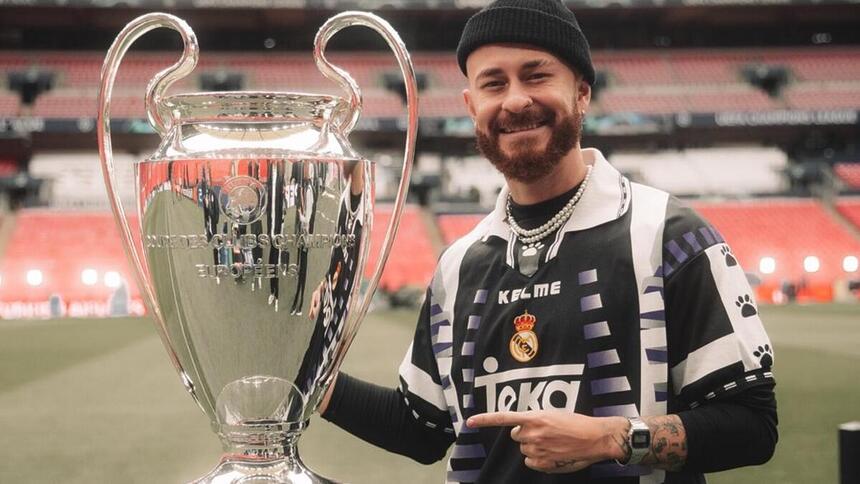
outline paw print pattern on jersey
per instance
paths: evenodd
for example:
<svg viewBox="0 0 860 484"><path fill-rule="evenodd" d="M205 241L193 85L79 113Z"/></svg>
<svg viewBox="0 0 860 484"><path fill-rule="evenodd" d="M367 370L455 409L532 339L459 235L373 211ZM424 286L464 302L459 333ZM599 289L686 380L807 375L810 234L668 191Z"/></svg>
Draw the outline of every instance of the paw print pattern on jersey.
<svg viewBox="0 0 860 484"><path fill-rule="evenodd" d="M762 368L765 369L770 369L773 363L773 352L768 343L763 346L759 346L754 352L753 350L753 355L758 358Z"/></svg>
<svg viewBox="0 0 860 484"><path fill-rule="evenodd" d="M757 311L749 295L747 294L738 297L735 303L741 310L741 315L746 318L756 315Z"/></svg>
<svg viewBox="0 0 860 484"><path fill-rule="evenodd" d="M721 248L721 252L724 256L727 267L732 267L737 265L737 261L733 254L731 250L728 246L724 244Z"/></svg>

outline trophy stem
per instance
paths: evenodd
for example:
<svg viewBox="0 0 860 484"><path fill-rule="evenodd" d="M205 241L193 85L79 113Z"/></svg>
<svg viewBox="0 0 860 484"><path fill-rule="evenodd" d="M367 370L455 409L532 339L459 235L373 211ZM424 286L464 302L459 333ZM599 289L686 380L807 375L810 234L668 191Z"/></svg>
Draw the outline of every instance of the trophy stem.
<svg viewBox="0 0 860 484"><path fill-rule="evenodd" d="M193 484L222 484L246 482L250 480L261 483L322 484L335 484L337 483L315 473L306 467L299 456L297 444L303 430L308 424L304 422L285 431L281 425L273 424L270 428L278 429L268 432L261 430L258 424L242 432L234 427L229 431L221 433L225 451L217 467L205 476L193 482Z"/></svg>

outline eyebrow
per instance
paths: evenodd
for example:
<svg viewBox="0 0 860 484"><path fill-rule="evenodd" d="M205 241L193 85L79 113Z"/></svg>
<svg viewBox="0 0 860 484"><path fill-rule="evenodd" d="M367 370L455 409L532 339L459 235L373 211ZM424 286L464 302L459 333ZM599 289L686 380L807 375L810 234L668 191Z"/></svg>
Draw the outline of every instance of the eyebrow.
<svg viewBox="0 0 860 484"><path fill-rule="evenodd" d="M534 69L540 67L544 67L552 64L551 60L545 59L537 59L524 63L520 70L529 70Z"/></svg>
<svg viewBox="0 0 860 484"><path fill-rule="evenodd" d="M553 62L548 59L536 59L527 62L522 65L519 70L521 71L526 70L530 70L551 65ZM476 79L480 79L484 77L491 77L503 74L503 69L496 67L492 67L482 70L476 77Z"/></svg>

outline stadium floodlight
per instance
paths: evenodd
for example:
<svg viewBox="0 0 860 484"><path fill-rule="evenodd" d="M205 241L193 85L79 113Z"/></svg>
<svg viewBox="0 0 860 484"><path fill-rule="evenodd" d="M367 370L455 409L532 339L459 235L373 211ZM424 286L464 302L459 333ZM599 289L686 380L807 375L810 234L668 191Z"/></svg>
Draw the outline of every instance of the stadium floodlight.
<svg viewBox="0 0 860 484"><path fill-rule="evenodd" d="M804 270L809 273L814 273L819 271L820 267L820 261L818 257L814 256L808 256L804 259L803 264Z"/></svg>
<svg viewBox="0 0 860 484"><path fill-rule="evenodd" d="M769 256L760 258L759 268L760 272L764 274L774 274L776 267L776 262L774 258Z"/></svg>
<svg viewBox="0 0 860 484"><path fill-rule="evenodd" d="M842 266L844 271L850 273L857 272L860 267L860 260L855 256L846 256L843 260Z"/></svg>
<svg viewBox="0 0 860 484"><path fill-rule="evenodd" d="M115 271L107 271L104 276L104 283L107 287L112 288L116 288L120 286L122 282L122 279L119 273Z"/></svg>
<svg viewBox="0 0 860 484"><path fill-rule="evenodd" d="M38 286L42 284L44 279L42 271L37 269L32 269L27 271L26 276L26 281L29 285L34 286Z"/></svg>
<svg viewBox="0 0 860 484"><path fill-rule="evenodd" d="M83 270L81 274L81 280L83 284L87 286L91 286L95 285L98 281L98 274L96 270L87 268Z"/></svg>

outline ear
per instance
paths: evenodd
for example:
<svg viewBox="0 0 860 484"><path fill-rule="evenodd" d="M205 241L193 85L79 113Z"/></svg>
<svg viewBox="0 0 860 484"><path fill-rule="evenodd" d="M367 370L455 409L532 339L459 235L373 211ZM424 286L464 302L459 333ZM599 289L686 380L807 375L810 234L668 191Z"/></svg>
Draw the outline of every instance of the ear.
<svg viewBox="0 0 860 484"><path fill-rule="evenodd" d="M577 82L577 91L576 100L580 110L587 111L589 107L592 93L592 89L590 85L581 77Z"/></svg>
<svg viewBox="0 0 860 484"><path fill-rule="evenodd" d="M467 88L462 92L465 103L470 116L474 122L476 118L476 111L470 90Z"/></svg>

